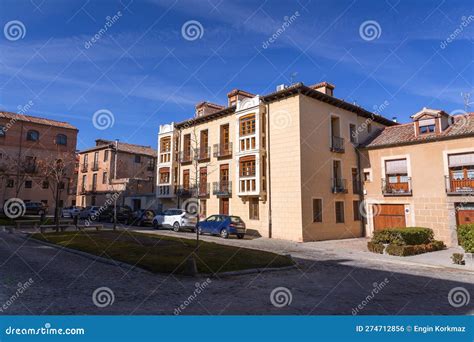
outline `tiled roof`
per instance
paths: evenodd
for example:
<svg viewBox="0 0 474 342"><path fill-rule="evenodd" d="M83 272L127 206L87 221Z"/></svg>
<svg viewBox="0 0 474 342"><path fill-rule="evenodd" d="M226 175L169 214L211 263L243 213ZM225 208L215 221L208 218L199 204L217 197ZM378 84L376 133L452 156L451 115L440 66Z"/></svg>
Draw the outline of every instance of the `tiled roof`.
<svg viewBox="0 0 474 342"><path fill-rule="evenodd" d="M434 141L474 136L474 113L470 113L463 115L457 115L453 116L453 122L450 126L440 133L434 133L415 136L414 122L384 128L373 140L365 143L365 147L369 149L399 145L404 145L422 143Z"/></svg>
<svg viewBox="0 0 474 342"><path fill-rule="evenodd" d="M133 154L137 154L150 156L157 157L157 151L149 146L138 145L119 142L118 145L118 150L122 152ZM80 151L80 153L88 152L103 149L104 147L108 147L115 148L115 142L113 141L101 139L96 139L97 146L87 149Z"/></svg>
<svg viewBox="0 0 474 342"><path fill-rule="evenodd" d="M77 128L66 122L57 121L44 118L14 113L10 112L0 111L0 118L4 118L10 120L20 121L27 122L44 125L64 128L77 130Z"/></svg>

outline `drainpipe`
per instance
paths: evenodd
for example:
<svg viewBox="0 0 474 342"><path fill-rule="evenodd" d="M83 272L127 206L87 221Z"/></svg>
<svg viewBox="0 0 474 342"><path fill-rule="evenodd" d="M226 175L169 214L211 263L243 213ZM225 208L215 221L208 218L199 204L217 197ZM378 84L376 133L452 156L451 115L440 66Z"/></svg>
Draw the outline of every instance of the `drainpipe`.
<svg viewBox="0 0 474 342"><path fill-rule="evenodd" d="M269 109L269 105L267 102L266 107L266 114L265 112L266 118L266 149L267 159L266 157L267 165L267 191L268 211L268 237L272 239L272 218L271 195L271 176L270 159L271 161L270 154L270 126Z"/></svg>
<svg viewBox="0 0 474 342"><path fill-rule="evenodd" d="M361 169L361 153L358 146L356 146L355 149L357 157L358 178L359 184L359 212L360 210L360 206L363 202L364 204L363 182L363 173ZM366 236L366 228L365 230L366 222L366 216L368 215L361 215L361 236L364 237Z"/></svg>

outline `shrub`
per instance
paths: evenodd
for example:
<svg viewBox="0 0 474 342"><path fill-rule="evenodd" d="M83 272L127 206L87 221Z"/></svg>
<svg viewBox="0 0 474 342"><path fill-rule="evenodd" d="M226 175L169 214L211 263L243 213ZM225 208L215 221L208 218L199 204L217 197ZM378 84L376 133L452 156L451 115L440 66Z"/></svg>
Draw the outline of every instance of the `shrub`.
<svg viewBox="0 0 474 342"><path fill-rule="evenodd" d="M367 245L369 251L372 252L380 254L383 254L384 249L384 245L380 243L375 243L371 241L369 241Z"/></svg>
<svg viewBox="0 0 474 342"><path fill-rule="evenodd" d="M396 256L410 256L430 252L441 250L445 248L445 244L441 241L435 240L431 242L426 244L409 245L405 245L389 244L386 250L388 254Z"/></svg>
<svg viewBox="0 0 474 342"><path fill-rule="evenodd" d="M465 264L465 261L463 260L464 256L462 253L453 253L451 257L452 260L454 264L463 265Z"/></svg>
<svg viewBox="0 0 474 342"><path fill-rule="evenodd" d="M474 253L474 224L464 224L466 225L462 225L458 226L457 230L459 243L467 253Z"/></svg>
<svg viewBox="0 0 474 342"><path fill-rule="evenodd" d="M432 242L434 234L432 230L428 228L412 227L403 228L386 229L374 232L372 242L377 243L385 243L397 245L401 246L406 245L413 245L426 244Z"/></svg>

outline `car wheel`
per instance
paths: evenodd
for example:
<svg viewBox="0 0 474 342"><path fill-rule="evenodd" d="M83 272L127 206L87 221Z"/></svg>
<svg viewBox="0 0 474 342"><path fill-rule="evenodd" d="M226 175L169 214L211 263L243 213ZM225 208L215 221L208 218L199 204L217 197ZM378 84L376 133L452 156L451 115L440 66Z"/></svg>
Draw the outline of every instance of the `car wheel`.
<svg viewBox="0 0 474 342"><path fill-rule="evenodd" d="M200 235L204 234L203 233L201 228L198 228L198 234Z"/></svg>
<svg viewBox="0 0 474 342"><path fill-rule="evenodd" d="M239 239L243 239L244 238L244 234L237 234L237 238Z"/></svg>
<svg viewBox="0 0 474 342"><path fill-rule="evenodd" d="M180 226L178 222L175 222L173 225L173 231L175 232L179 232L180 228Z"/></svg>
<svg viewBox="0 0 474 342"><path fill-rule="evenodd" d="M157 221L155 219L152 223L153 229L159 229L159 226Z"/></svg>
<svg viewBox="0 0 474 342"><path fill-rule="evenodd" d="M220 231L220 236L225 239L227 239L229 235L228 234L227 228L226 230L225 228Z"/></svg>

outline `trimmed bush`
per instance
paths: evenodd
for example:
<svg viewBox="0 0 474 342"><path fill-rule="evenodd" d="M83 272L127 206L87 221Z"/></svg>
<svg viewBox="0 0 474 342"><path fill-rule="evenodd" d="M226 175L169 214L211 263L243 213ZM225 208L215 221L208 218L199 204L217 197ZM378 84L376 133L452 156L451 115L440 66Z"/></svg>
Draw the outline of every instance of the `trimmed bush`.
<svg viewBox="0 0 474 342"><path fill-rule="evenodd" d="M391 244L387 246L387 253L391 255L398 256L409 256L431 252L441 250L445 248L445 244L441 241L435 240L427 244L409 245L403 245Z"/></svg>
<svg viewBox="0 0 474 342"><path fill-rule="evenodd" d="M384 245L380 243L375 243L371 241L369 241L367 245L369 251L374 253L383 254L384 249Z"/></svg>
<svg viewBox="0 0 474 342"><path fill-rule="evenodd" d="M458 226L457 230L459 243L463 248L466 253L474 253L474 224L464 224L466 225L462 225Z"/></svg>
<svg viewBox="0 0 474 342"><path fill-rule="evenodd" d="M374 232L372 242L384 244L385 243L402 246L407 245L413 245L426 244L432 242L434 235L432 230L428 228L414 227L409 227L405 228L386 229Z"/></svg>
<svg viewBox="0 0 474 342"><path fill-rule="evenodd" d="M453 253L451 257L452 260L454 264L461 265L465 265L465 261L463 260L464 258L464 254L460 253Z"/></svg>

